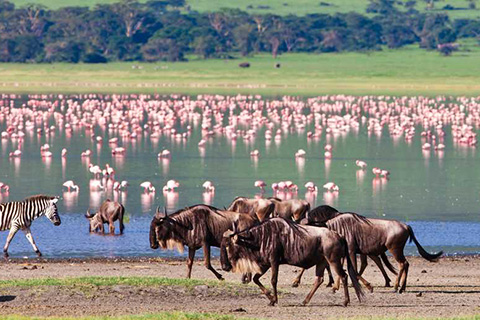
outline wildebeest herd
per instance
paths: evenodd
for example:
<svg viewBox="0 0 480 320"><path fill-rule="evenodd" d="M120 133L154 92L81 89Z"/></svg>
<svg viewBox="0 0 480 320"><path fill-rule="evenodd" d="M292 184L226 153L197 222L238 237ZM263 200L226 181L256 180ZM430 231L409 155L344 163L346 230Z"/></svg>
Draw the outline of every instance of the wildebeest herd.
<svg viewBox="0 0 480 320"><path fill-rule="evenodd" d="M406 290L409 264L404 255L404 247L409 239L415 243L421 256L429 261L436 261L443 253L431 254L425 251L417 240L411 227L399 221L369 218L350 212L340 212L327 205L321 205L311 210L308 202L299 199L281 200L277 198L257 199L237 197L228 208L221 210L205 204L200 204L182 209L170 215L157 209L151 222L149 238L151 248L176 249L183 251L184 247L188 247L187 277L190 278L196 250L203 248L205 265L218 279L223 280L222 275L211 266L211 246L220 248L220 259L223 270L242 273L242 283L253 281L267 297L273 306L278 302L277 289L279 265L286 264L303 268L292 286L298 286L304 271L314 266L316 278L313 287L302 304L307 304L323 281L325 269L329 274L329 285L336 291L343 285L345 307L350 301L347 280L349 276L359 301L363 297L362 283L369 291L374 289L362 275L367 265L367 257L371 258L379 268L385 279L385 286L390 287L390 280L383 266L382 261L390 271L396 274L394 289L400 293ZM4 248L4 255L8 258L8 247L17 230L23 230L36 253L41 254L32 237L30 227L33 220L45 214L55 226L61 223L56 204L59 198L40 195L28 198L21 202L0 203L1 230L11 229ZM118 220L121 234L124 229L123 220L125 209L120 203L106 200L95 215L87 213L90 232L104 232L104 223L108 223L110 233L114 233L114 221ZM270 269L272 270L271 282L273 293L263 286L259 279ZM398 264L398 272L390 263L385 252L389 251ZM356 254L360 254L361 266L357 269ZM346 259L348 275L342 267ZM336 279L332 277L331 269L337 275Z"/></svg>
<svg viewBox="0 0 480 320"><path fill-rule="evenodd" d="M212 246L220 248L220 259L223 270L242 273L242 282L253 281L269 299L271 305L278 303L277 286L279 265L286 264L301 267L302 271L292 285L297 286L305 270L314 266L316 278L313 287L303 302L307 304L323 281L325 269L329 272L329 286L333 286L333 290L339 290L341 283L344 288L344 306L349 303L347 276L343 268L344 259L346 261L348 274L360 302L363 294L360 282L369 290L373 290L372 285L361 276L367 265L367 257L371 258L380 269L385 279L385 286L390 287L390 280L383 266L382 261L390 271L396 275L394 290L403 293L406 289L409 264L403 253L405 245L409 239L414 242L421 256L429 261L436 261L443 253L430 254L424 250L417 240L411 227L398 221L381 219L368 218L352 212L341 212L327 205L322 205L311 210L308 202L301 200L293 200L283 201L277 198L253 199L238 197L224 210L202 204L187 207L169 215L166 211L157 210L150 227L150 245L152 249L179 249L188 248L187 269L187 277L191 277L191 271L196 250L203 248L205 265L221 281L223 276L213 268L210 261L210 250ZM273 293L266 289L260 281L260 277L270 269L272 269L271 281ZM398 272L390 263L386 255L388 250L398 264ZM360 255L361 267L357 269L356 254ZM336 273L337 277L335 281L329 269Z"/></svg>

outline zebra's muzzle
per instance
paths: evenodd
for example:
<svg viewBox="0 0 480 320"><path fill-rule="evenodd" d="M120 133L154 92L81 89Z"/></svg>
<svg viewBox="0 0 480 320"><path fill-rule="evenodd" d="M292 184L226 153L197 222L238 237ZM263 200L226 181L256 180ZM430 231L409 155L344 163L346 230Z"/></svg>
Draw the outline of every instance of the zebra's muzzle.
<svg viewBox="0 0 480 320"><path fill-rule="evenodd" d="M62 223L61 222L60 218L54 218L53 222L54 226L58 226Z"/></svg>

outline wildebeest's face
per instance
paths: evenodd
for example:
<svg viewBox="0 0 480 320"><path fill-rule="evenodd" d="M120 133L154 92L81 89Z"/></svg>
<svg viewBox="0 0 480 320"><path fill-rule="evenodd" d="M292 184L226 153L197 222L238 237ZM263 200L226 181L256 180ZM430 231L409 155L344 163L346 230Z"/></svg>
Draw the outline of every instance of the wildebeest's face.
<svg viewBox="0 0 480 320"><path fill-rule="evenodd" d="M256 261L256 252L259 248L255 244L251 243L251 236L247 233L242 233L242 236L237 235L232 231L228 229L223 236L221 246L221 257L220 255L222 269L226 271L231 271L239 273L261 273L260 268Z"/></svg>
<svg viewBox="0 0 480 320"><path fill-rule="evenodd" d="M164 217L160 218L155 216L151 222L150 233L150 245L152 249L156 249L160 246L162 249L166 249L170 247L167 243L171 238L173 224L168 217Z"/></svg>
<svg viewBox="0 0 480 320"><path fill-rule="evenodd" d="M233 235L233 231L229 230L223 234L223 236L221 244L221 250L220 257L222 268L223 270L228 272L232 270L233 266L230 262L230 257L235 258L235 246L234 241L232 235Z"/></svg>
<svg viewBox="0 0 480 320"><path fill-rule="evenodd" d="M89 221L89 232L93 232L97 231L100 227L102 223L100 219L99 213L91 214L89 210L87 210L87 212L85 216Z"/></svg>

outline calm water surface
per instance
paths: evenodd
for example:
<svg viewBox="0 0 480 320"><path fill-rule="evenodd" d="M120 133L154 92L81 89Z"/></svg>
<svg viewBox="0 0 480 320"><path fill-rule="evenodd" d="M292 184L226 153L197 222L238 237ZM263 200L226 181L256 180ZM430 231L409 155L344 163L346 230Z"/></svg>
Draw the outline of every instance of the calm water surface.
<svg viewBox="0 0 480 320"><path fill-rule="evenodd" d="M327 203L343 211L354 211L370 217L379 217L404 221L413 226L418 240L430 251L441 249L448 253L480 253L480 172L479 167L480 157L475 148L459 145L453 141L449 124L445 125L444 152L421 152L424 141L419 133L425 129L417 124L415 137L409 143L402 137L393 139L385 126L380 135L367 131L367 123L339 133L327 135L325 131L317 139L307 139L307 132L313 130L314 122L305 122L305 128L290 128L281 132L282 139L268 141L264 138L266 126L260 125L254 138L247 140L240 137L235 141L226 135L215 135L208 138L205 148L199 148L198 143L202 138L202 118L192 118L188 122L175 121L174 129L185 133L187 124L193 128L188 139L176 139L165 133L155 138L144 132L133 138L121 138L117 130L110 130L93 118L93 130L76 125L70 134L52 116L47 118L48 124L57 126L50 134L26 131L23 141L9 138L0 140L0 181L10 185L10 194L2 194L2 201L20 200L31 195L42 193L62 196L59 205L63 225L55 227L44 217L32 224L32 232L40 248L46 257L137 256L179 255L175 252L150 250L148 240L149 224L156 207L166 207L170 212L189 205L206 202L220 208L229 204L233 198L240 195L254 197L259 190L252 185L258 178L269 184L283 180L292 180L301 188L295 197L304 198L306 191L303 185L310 180L321 187L316 197L310 195L308 199L314 206ZM125 234L121 236L104 236L89 234L87 221L83 216L88 208L95 209L107 198L122 201L128 213ZM92 175L88 170L88 163L104 166L107 162L116 169L116 180L127 180L130 185L127 192L89 191L89 185ZM23 233L17 233L9 249L11 256L35 256ZM107 139L119 136L119 144L128 150L124 157L113 157ZM179 181L180 187L177 193L162 194L161 188L170 178ZM12 105L16 111L30 99L26 96L2 100L3 105ZM57 102L56 110L63 114L69 104L65 98L49 97L45 101L49 104ZM392 173L389 180L376 179L370 169L374 167L386 168ZM62 185L65 180L73 180L81 187L78 193L63 192ZM340 188L338 195L322 191L321 186L328 181L334 181ZM139 184L144 181L151 181L157 189L156 194L144 194ZM214 195L203 194L202 185L205 180L211 180L217 187ZM40 156L40 145L50 143L53 158L45 160ZM323 148L328 142L334 147L332 160L325 160ZM355 165L356 158L368 162L368 169L361 173ZM1 129L6 131L9 108L3 107ZM89 105L84 96L69 97L71 103ZM158 159L157 154L165 148L171 151L171 159ZM10 159L8 154L16 149L21 143L22 157ZM294 154L299 148L306 151L306 159L295 160ZM305 103L298 113L310 114L310 105L306 100L297 99ZM452 100L437 103L439 108L448 104L460 106L464 102ZM89 161L79 156L86 149L92 150L93 154ZM257 148L261 154L257 160L250 158L250 152ZM172 99L167 97L147 97L144 102ZM111 97L96 97L89 101L111 101ZM64 159L59 156L63 147L68 149L68 156ZM98 144L91 135L104 137L103 144ZM340 103L331 97L323 103L332 105ZM148 122L150 114L145 110L142 125ZM249 129L249 125L239 122L237 129ZM221 125L229 124L228 109ZM1 232L0 243L4 243L8 232ZM416 255L416 249L409 245L406 252ZM282 126L275 122L274 132ZM266 196L272 195L271 189L267 188ZM40 120L35 128L44 127ZM237 116L241 111L231 107ZM337 114L344 115L347 111L342 109ZM472 111L465 107L464 114Z"/></svg>

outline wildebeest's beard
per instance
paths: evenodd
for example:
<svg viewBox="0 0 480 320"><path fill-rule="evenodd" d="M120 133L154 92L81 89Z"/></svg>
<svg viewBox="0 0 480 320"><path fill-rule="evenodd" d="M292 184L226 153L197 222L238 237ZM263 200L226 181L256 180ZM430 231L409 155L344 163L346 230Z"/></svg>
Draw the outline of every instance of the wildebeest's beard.
<svg viewBox="0 0 480 320"><path fill-rule="evenodd" d="M251 234L234 235L232 231L227 231L222 239L221 254L221 259L222 269L226 271L232 271L236 273L255 273L253 274L261 273L261 269L256 260L256 257L259 252L260 247L256 244L254 239Z"/></svg>

